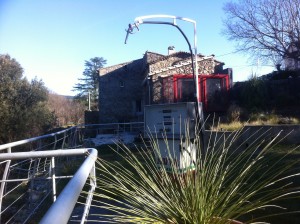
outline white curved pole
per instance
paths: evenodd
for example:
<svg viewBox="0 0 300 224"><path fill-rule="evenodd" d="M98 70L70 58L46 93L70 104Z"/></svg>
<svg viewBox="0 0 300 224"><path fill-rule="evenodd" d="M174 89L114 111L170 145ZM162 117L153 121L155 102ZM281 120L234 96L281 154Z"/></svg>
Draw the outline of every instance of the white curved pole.
<svg viewBox="0 0 300 224"><path fill-rule="evenodd" d="M137 17L134 20L137 27L139 24L146 23L146 21L144 20L155 19L160 18L173 19L173 24L176 25L176 19L186 21L194 24L194 53L195 69L195 73L197 73L193 75L195 75L196 89L196 94L197 102L199 102L199 88L198 73L197 54L197 44L196 25L196 21L188 18L170 15L159 14L157 15L149 15Z"/></svg>

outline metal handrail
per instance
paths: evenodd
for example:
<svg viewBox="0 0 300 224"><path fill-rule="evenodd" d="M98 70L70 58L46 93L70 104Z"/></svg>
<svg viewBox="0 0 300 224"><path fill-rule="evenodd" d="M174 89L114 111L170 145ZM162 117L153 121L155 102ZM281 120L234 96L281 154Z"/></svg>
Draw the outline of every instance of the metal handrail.
<svg viewBox="0 0 300 224"><path fill-rule="evenodd" d="M72 178L72 176L56 176L56 162L60 166L61 156L67 156L66 161L70 161L69 157L76 155L78 151L73 151L76 149L86 147L81 145L86 145L84 138L90 138L89 134L94 134L96 129L96 134L106 133L105 130L113 128L116 131L112 132L117 135L123 132L128 131L138 133L143 130L144 122L131 122L127 123L116 123L94 124L83 124L65 129L61 131L1 145L0 146L0 164L3 168L0 180L0 223L8 218L4 214L8 214L10 207L14 211L13 204L19 202L24 199L19 197L11 204L9 195L13 194L14 191L17 196L19 191L26 191L25 186L28 187L28 192L29 199L27 204L24 208L24 212L19 212L20 208L9 220L13 218L17 220L21 220L25 223L29 220L38 208L40 203L52 192L52 199L54 203L57 200L56 195L56 181L65 178ZM90 204L92 199L92 193L95 189L95 178L89 178L91 186L86 198L86 204ZM88 214L89 208L85 207L82 219L83 221ZM95 168L91 172L90 177L94 176ZM86 153L86 149L81 149L81 153ZM44 180L50 180L51 184L47 182L46 186ZM39 199L33 199L37 194Z"/></svg>
<svg viewBox="0 0 300 224"><path fill-rule="evenodd" d="M67 133L71 133L76 134L77 126L76 126L54 133L48 134L36 137L18 141L1 145L0 146L0 154L10 154L15 149L19 146L24 146L27 144L33 143L37 143L37 148L32 151L43 150L41 147L45 147L45 145L42 145L42 141L54 137L55 139L54 143L52 147L55 151L57 144L56 143L58 139L57 136L63 135L62 140L64 145ZM2 215L4 211L3 208L4 193L7 188L7 184L6 180L7 180L10 173L11 161L12 160L8 159L6 160L2 160L5 167L2 176L0 183L0 223L2 220ZM28 179L29 181L29 176L34 176L37 169L37 165L39 164L39 160L35 161L31 159L29 159ZM74 139L73 140L69 146L71 148L75 148L75 144ZM53 184L55 184L55 176L53 176L52 179ZM55 186L53 186L53 193L56 190ZM31 182L31 189L33 186L33 182ZM55 195L53 195L54 201L55 199ZM52 166L54 161L51 161ZM28 153L27 151L26 154Z"/></svg>
<svg viewBox="0 0 300 224"><path fill-rule="evenodd" d="M65 133L73 129L75 129L79 127L87 127L100 126L119 125L131 125L138 124L142 125L145 123L143 122L130 122L126 123L113 123L95 124L86 124L72 127L61 131L49 134L36 137L18 141L1 145L0 146L0 151L5 149L10 148L21 145L25 144L39 140L50 137L54 137L61 134Z"/></svg>
<svg viewBox="0 0 300 224"><path fill-rule="evenodd" d="M74 176L67 185L61 193L53 205L52 205L43 218L40 223L44 224L61 223L67 223L69 219L85 183L90 173L91 173L90 178L94 181L91 181L92 187L92 191L96 188L95 173L95 163L97 156L97 149L88 149L89 155ZM87 214L83 214L81 224L85 221ZM92 196L93 192L89 192L89 196ZM85 205L89 207L91 205Z"/></svg>
<svg viewBox="0 0 300 224"><path fill-rule="evenodd" d="M79 196L85 184L88 177L90 177L90 182L91 188L88 195L83 216L82 217L81 223L84 223L88 214L89 208L91 204L92 198L93 193L96 187L95 162L97 158L97 150L92 148L87 149L80 149L58 150L38 151L26 152L6 153L0 154L0 160L14 160L32 158L62 157L63 156L88 155L83 163L73 177L65 187L57 199L50 208L47 212L43 218L40 223L46 224L55 223L67 223L70 217L75 206Z"/></svg>
<svg viewBox="0 0 300 224"><path fill-rule="evenodd" d="M36 137L28 139L18 141L1 145L0 146L0 151L5 149L10 148L21 145L36 141L42 139L50 137L53 137L63 133L65 133L73 129L75 129L78 127L76 126L69 128L61 131L49 134Z"/></svg>
<svg viewBox="0 0 300 224"><path fill-rule="evenodd" d="M142 125L145 123L143 122L125 122L123 123L110 123L94 124L85 124L81 126L83 127L87 127L98 126L102 126L117 125L134 125L138 124Z"/></svg>

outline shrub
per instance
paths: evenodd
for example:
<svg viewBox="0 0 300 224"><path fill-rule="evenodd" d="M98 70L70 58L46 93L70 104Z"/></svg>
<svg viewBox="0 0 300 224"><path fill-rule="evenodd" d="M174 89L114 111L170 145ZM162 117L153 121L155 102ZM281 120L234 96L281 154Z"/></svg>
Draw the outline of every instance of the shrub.
<svg viewBox="0 0 300 224"><path fill-rule="evenodd" d="M94 196L94 206L101 208L104 213L98 215L105 219L104 223L199 223L203 224L218 223L229 223L233 220L240 220L247 223L266 220L262 216L269 215L268 210L274 215L279 212L271 209L281 209L278 200L285 198L299 196L299 188L294 188L289 181L300 173L289 173L297 161L286 163L282 161L293 151L279 155L273 152L273 148L277 145L278 136L269 143L264 142L263 137L269 133L261 133L262 138L258 139L250 144L247 149L243 150L238 146L234 146L234 142L238 139L240 131L227 138L221 134L208 142L207 147L203 149L199 136L191 141L189 137L181 140L196 146L197 152L197 159L194 164L195 168L182 173L178 168L178 164L174 158L174 149L172 145L172 139L165 138L166 152L163 152L157 138L151 138L151 152L138 148L138 156L123 144L122 151L116 153L124 159L118 162L109 161L99 158L97 165L97 177L98 191ZM171 171L156 164L163 162L162 153L167 153L171 166Z"/></svg>

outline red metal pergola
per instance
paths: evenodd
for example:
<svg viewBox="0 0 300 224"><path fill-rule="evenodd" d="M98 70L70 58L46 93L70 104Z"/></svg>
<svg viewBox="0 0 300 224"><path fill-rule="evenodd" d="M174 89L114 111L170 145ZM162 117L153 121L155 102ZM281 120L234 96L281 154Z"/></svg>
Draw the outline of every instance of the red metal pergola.
<svg viewBox="0 0 300 224"><path fill-rule="evenodd" d="M227 93L228 93L230 86L230 80L228 74L200 74L198 77L199 97L198 95L199 102L202 102L205 111L220 111L224 110L227 105L228 101ZM195 92L195 88L193 80L193 74L184 75L186 74L178 74L173 76L173 86L174 102L183 102L187 101L187 96L191 97Z"/></svg>

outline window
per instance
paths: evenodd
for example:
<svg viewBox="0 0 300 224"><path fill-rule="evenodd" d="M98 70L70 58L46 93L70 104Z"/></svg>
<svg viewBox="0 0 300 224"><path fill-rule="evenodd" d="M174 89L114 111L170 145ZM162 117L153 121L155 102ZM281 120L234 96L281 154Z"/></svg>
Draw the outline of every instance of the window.
<svg viewBox="0 0 300 224"><path fill-rule="evenodd" d="M195 99L195 91L196 93L195 87L195 83L192 75L184 75L178 74L180 75L174 75L174 101L177 102L193 102Z"/></svg>
<svg viewBox="0 0 300 224"><path fill-rule="evenodd" d="M194 101L195 91L195 86L194 81L193 79L185 78L183 79L178 79L178 84L177 82L178 87L179 101L183 102L187 102Z"/></svg>

